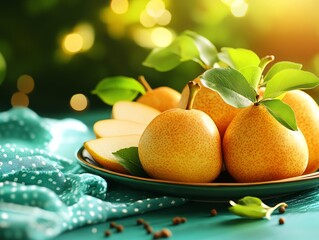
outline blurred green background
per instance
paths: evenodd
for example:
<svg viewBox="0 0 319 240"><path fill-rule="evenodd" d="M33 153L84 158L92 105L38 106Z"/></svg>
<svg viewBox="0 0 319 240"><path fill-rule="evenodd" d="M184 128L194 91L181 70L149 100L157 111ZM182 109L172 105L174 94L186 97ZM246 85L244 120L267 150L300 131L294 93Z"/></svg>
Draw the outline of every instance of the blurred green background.
<svg viewBox="0 0 319 240"><path fill-rule="evenodd" d="M180 91L187 82L203 72L197 63L190 62L184 63L175 69L164 73L142 66L142 62L153 48L166 46L179 34L187 29L197 32L212 41L218 49L222 47L235 47L248 48L263 56L271 54L275 55L276 61L287 60L303 63L304 69L319 75L319 10L319 1L314 0L156 0L82 0L14 0L0 2L0 50L6 62L7 68L5 79L0 88L0 111L8 110L12 105L26 105L37 112L47 114L59 112L64 113L75 111L70 105L71 98L76 103L82 99L89 104L86 109L101 109L107 107L96 95L90 94L100 80L106 77L121 75L137 78L138 75L144 75L152 87L167 85ZM309 93L318 101L318 88Z"/></svg>

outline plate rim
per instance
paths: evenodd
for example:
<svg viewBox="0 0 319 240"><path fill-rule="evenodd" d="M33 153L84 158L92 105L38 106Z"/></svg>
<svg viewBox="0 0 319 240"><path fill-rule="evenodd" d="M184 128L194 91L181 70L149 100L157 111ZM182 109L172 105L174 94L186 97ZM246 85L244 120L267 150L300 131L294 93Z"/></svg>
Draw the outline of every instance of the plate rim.
<svg viewBox="0 0 319 240"><path fill-rule="evenodd" d="M156 183L163 184L176 185L194 187L249 187L265 185L284 184L308 181L313 180L319 180L319 170L314 173L307 174L295 177L287 178L279 180L267 181L258 182L242 183L215 182L207 183L195 183L183 182L164 180L135 176L127 174L117 172L101 167L95 165L88 162L84 159L83 152L84 150L87 151L83 145L77 152L77 157L78 161L86 166L105 173L110 174L114 176L124 178L128 178L131 180L135 180L139 181ZM87 152L91 157L94 161L94 158Z"/></svg>

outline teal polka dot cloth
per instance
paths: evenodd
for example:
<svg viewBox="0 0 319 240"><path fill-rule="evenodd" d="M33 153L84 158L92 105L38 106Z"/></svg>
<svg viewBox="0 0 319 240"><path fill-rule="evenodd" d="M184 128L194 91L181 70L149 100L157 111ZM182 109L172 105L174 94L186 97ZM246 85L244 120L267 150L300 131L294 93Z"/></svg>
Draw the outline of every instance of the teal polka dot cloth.
<svg viewBox="0 0 319 240"><path fill-rule="evenodd" d="M112 183L112 190L108 190L108 182L100 176L85 172L76 159L76 151L82 146L83 142L93 137L93 133L80 121L73 119L66 119L60 120L41 117L28 108L13 108L9 111L0 113L0 239L48 239L70 230L86 225L104 222L110 219L123 217L163 208L177 206L184 203L185 199L140 192L130 188Z"/></svg>

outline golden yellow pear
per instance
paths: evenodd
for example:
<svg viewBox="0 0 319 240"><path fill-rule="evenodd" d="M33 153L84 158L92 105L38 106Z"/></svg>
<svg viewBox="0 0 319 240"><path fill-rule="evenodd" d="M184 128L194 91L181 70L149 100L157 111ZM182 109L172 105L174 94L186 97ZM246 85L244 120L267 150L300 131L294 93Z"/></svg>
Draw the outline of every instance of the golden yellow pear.
<svg viewBox="0 0 319 240"><path fill-rule="evenodd" d="M198 93L194 101L193 108L200 110L204 112L210 116L215 123L219 131L222 139L226 129L231 121L240 110L240 109L234 107L228 104L222 99L218 93L202 85L199 79L194 80L201 85L201 89ZM185 87L182 92L181 100L178 107L185 108L188 100L189 92L189 88Z"/></svg>
<svg viewBox="0 0 319 240"><path fill-rule="evenodd" d="M226 168L230 175L238 182L256 182L276 180L302 175L308 163L308 149L306 141L301 131L292 131L280 124L267 110L263 105L254 105L241 110L235 117L229 125L225 133L222 144L224 160Z"/></svg>
<svg viewBox="0 0 319 240"><path fill-rule="evenodd" d="M139 157L144 170L152 177L158 179L185 182L196 182L201 183L214 181L219 175L221 171L222 165L221 142L219 133L215 124L207 114L199 110L191 109L192 99L186 109L177 108L165 111L156 117L146 128L141 137L138 148ZM196 91L191 89L190 100L194 97ZM196 84L192 89L196 86L200 87Z"/></svg>
<svg viewBox="0 0 319 240"><path fill-rule="evenodd" d="M151 88L142 75L139 79L140 81L143 85L146 90L146 93L138 98L136 101L143 104L148 105L162 112L167 110L170 109L178 107L179 102L181 97L181 94L177 91L169 87L164 86L153 89Z"/></svg>
<svg viewBox="0 0 319 240"><path fill-rule="evenodd" d="M305 174L311 173L317 171L319 168L319 108L317 104L311 96L304 92L299 90L295 90L289 92L284 96L283 101L289 105L294 110L298 126L304 135L308 145L309 154L309 158L307 167L304 173Z"/></svg>

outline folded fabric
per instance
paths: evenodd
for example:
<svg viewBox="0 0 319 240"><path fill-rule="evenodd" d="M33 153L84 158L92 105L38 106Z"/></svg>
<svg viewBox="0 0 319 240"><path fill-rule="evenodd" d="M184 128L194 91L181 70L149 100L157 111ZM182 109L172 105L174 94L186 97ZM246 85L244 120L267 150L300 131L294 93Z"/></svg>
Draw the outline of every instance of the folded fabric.
<svg viewBox="0 0 319 240"><path fill-rule="evenodd" d="M112 186L112 191L108 190L108 182L99 176L85 172L78 163L75 152L82 146L83 142L93 137L93 133L80 121L73 119L58 120L39 117L36 113L27 108L13 108L6 112L0 113L0 239L46 239L56 236L64 231L71 230L84 225L99 223L114 218L118 218L163 208L177 206L184 203L186 199L140 192L125 186Z"/></svg>

